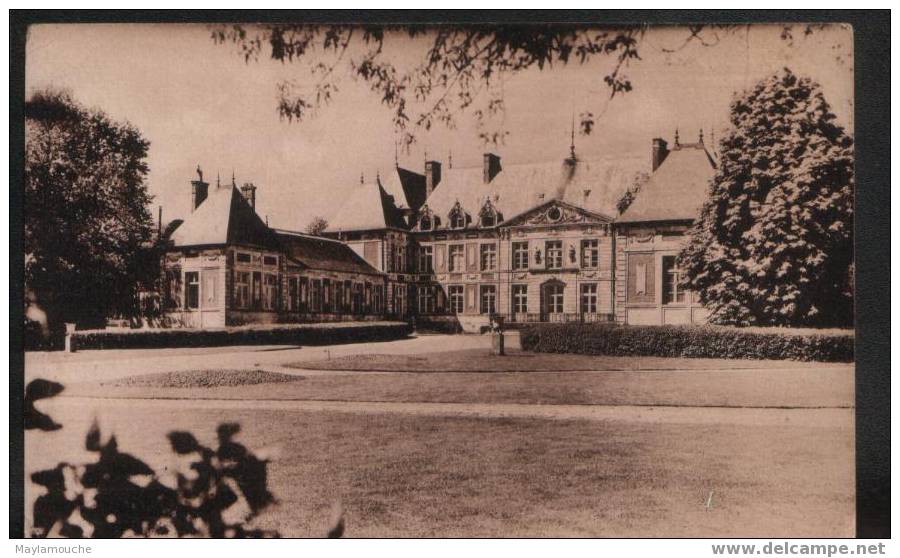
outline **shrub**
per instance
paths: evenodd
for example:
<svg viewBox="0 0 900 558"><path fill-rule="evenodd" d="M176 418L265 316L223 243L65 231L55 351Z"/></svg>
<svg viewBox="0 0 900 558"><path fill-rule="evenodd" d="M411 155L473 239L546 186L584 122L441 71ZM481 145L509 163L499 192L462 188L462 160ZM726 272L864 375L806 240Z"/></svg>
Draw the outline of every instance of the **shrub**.
<svg viewBox="0 0 900 558"><path fill-rule="evenodd" d="M265 326L254 326L208 330L192 329L164 329L121 331L76 331L71 335L76 349L103 349L197 347L236 345L282 344L320 344L397 339L410 335L409 324L397 323L336 324L305 324Z"/></svg>
<svg viewBox="0 0 900 558"><path fill-rule="evenodd" d="M706 326L630 326L614 324L535 324L521 327L521 344L523 349L538 352L585 354L589 355L761 359L837 362L852 362L854 358L854 336L851 332L805 330L747 329Z"/></svg>

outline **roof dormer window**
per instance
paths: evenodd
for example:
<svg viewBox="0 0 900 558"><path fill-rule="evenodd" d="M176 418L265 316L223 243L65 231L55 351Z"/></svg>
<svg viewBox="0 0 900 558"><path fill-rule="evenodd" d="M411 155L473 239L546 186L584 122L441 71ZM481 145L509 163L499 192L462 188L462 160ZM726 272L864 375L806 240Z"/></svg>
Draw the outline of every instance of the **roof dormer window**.
<svg viewBox="0 0 900 558"><path fill-rule="evenodd" d="M484 205L480 213L479 219L480 221L480 226L487 228L496 226L500 219L498 213L492 204L490 200L487 200Z"/></svg>
<svg viewBox="0 0 900 558"><path fill-rule="evenodd" d="M425 231L430 231L433 227L433 221L430 215L425 215L420 218L419 226L420 230Z"/></svg>
<svg viewBox="0 0 900 558"><path fill-rule="evenodd" d="M458 201L452 209L449 215L450 229L461 229L465 228L468 220L466 214L463 210Z"/></svg>

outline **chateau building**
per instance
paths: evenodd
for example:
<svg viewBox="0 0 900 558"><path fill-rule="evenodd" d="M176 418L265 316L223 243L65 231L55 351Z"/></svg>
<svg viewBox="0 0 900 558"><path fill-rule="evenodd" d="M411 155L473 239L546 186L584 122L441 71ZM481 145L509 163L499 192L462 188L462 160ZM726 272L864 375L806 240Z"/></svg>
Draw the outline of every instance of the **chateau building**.
<svg viewBox="0 0 900 558"><path fill-rule="evenodd" d="M209 196L200 171L192 186L194 212L171 235L172 246L166 258L166 297L170 314L193 328L253 323L391 318L416 320L420 325L478 332L494 314L503 316L508 323L580 321L649 324L704 322L707 313L693 294L680 288L676 256L706 196L716 162L703 143L702 131L698 143L685 144L653 139L649 164L645 157L581 159L572 145L567 158L551 163L505 164L497 154L486 153L480 167L458 168L427 160L422 174L396 166L390 173L360 184L333 217L322 237L267 227L254 212L256 189L252 184L219 186Z"/></svg>

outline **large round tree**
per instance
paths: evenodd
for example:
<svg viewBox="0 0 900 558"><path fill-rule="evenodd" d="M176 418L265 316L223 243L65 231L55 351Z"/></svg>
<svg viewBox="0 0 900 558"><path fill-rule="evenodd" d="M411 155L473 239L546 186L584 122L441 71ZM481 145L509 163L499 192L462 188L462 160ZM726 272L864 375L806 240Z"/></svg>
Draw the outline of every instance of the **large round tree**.
<svg viewBox="0 0 900 558"><path fill-rule="evenodd" d="M101 112L83 107L64 92L38 91L25 104L26 124L24 198L25 284L47 315L51 328L65 322L99 325L109 313L127 313L133 309L136 287L154 271L143 254L151 238L152 220L148 207L150 200L145 181L148 170L146 159L149 144L132 125L114 122Z"/></svg>
<svg viewBox="0 0 900 558"><path fill-rule="evenodd" d="M785 69L762 81L731 104L730 129L721 140L719 166L710 186L710 195L679 259L689 287L698 292L714 323L745 325L790 325L831 326L852 324L853 206L853 142L836 120L818 85Z"/></svg>

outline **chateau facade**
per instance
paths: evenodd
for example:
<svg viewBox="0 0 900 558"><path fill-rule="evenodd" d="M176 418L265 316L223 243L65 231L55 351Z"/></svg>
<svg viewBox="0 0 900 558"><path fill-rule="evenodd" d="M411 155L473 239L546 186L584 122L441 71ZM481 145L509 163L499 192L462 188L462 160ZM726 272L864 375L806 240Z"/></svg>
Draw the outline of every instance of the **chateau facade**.
<svg viewBox="0 0 900 558"><path fill-rule="evenodd" d="M414 319L420 325L478 332L494 314L503 316L508 323L581 321L645 324L696 323L706 320L706 311L689 291L681 290L675 258L705 198L716 162L703 144L702 133L697 143L680 144L677 133L671 150L665 140L653 139L649 164L646 157L582 160L571 147L569 156L556 163L507 165L495 154L485 153L481 167L444 169L439 161L426 161L423 174L399 167L367 184L363 180L320 237L267 227L256 214L254 185L217 187L207 201L208 184L200 177L192 183L195 211L171 236L171 248L166 258L166 298L170 314L189 326L206 327L252 323L365 319Z"/></svg>

